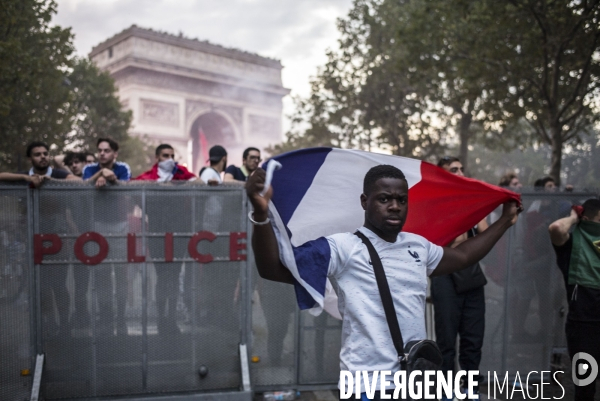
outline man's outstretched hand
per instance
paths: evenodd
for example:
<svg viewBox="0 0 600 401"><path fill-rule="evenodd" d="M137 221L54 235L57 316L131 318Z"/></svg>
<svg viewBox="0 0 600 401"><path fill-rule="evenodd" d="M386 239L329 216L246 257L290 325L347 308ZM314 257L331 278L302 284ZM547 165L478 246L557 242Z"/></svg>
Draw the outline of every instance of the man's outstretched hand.
<svg viewBox="0 0 600 401"><path fill-rule="evenodd" d="M507 219L511 225L515 224L518 218L518 216L523 210L523 206L519 204L515 200L503 203L502 218Z"/></svg>
<svg viewBox="0 0 600 401"><path fill-rule="evenodd" d="M248 197L254 208L254 220L259 221L264 221L268 216L268 204L272 196L273 191L271 186L264 196L260 195L265 186L266 173L264 169L258 168L251 174L246 183L246 190Z"/></svg>

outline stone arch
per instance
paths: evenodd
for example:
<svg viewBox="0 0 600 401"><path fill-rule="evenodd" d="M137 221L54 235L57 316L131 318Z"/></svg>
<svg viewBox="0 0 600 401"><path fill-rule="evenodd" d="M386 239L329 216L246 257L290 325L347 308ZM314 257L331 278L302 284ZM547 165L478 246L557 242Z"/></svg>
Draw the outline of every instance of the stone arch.
<svg viewBox="0 0 600 401"><path fill-rule="evenodd" d="M240 130L236 123L228 114L216 109L208 109L199 112L191 119L188 130L191 146L192 167L194 172L197 174L201 167L205 165L205 158L202 154L207 154L210 147L219 144L227 149L236 146L241 140ZM206 140L206 150L202 149L202 145L200 139L200 129L204 135Z"/></svg>

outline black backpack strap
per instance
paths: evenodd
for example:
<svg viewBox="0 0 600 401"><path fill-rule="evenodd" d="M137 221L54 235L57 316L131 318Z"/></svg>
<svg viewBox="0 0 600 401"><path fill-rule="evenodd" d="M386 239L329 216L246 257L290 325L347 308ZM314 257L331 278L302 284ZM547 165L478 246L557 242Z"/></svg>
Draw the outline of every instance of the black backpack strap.
<svg viewBox="0 0 600 401"><path fill-rule="evenodd" d="M354 234L358 236L366 246L369 252L378 287L390 333L401 364L404 362L405 355L404 350L404 345L392 297L380 257L369 239L364 234L357 230Z"/></svg>

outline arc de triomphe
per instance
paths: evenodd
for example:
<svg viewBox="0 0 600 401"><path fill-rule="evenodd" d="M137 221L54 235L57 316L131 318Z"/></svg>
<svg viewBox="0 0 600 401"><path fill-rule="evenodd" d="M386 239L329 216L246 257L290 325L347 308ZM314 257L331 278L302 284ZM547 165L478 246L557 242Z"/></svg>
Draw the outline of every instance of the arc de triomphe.
<svg viewBox="0 0 600 401"><path fill-rule="evenodd" d="M99 68L108 71L115 80L123 106L133 111L132 134L146 137L156 143L169 143L175 148L178 159L196 172L204 165L203 155L212 145L220 144L228 150L228 162L240 166L243 149L249 146L254 146L262 150L267 146L282 141L281 117L282 113L282 97L290 92L282 86L280 61L238 50L226 48L206 42L141 28L134 25L93 48L89 56Z"/></svg>

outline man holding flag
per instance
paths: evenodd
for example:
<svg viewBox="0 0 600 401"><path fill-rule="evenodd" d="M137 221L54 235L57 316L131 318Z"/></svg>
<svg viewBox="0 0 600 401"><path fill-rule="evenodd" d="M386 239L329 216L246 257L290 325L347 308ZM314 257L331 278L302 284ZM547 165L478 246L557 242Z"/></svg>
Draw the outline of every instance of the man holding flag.
<svg viewBox="0 0 600 401"><path fill-rule="evenodd" d="M356 235L348 232L317 238L295 247L292 238L301 232L292 220L302 207L302 203L311 190L305 190L303 198L292 211L269 187L263 197L261 193L265 188L265 171L258 170L249 178L246 189L254 210L249 216L254 226L252 244L259 273L263 278L295 285L298 301L302 308L322 307L325 302L323 296L328 290L327 277L334 279L337 284L338 306L343 322L340 358L341 370L358 371L398 371L400 366L386 320L367 248ZM480 235L467 240L455 248L443 248L416 234L402 231L408 217L409 193L409 181L401 170L394 166L373 164L375 156L363 152L320 149L304 159L320 162L318 169L326 169L327 159L352 156L348 166L359 166L363 160L373 165L364 178L360 204L364 214L364 225L358 230L371 240L382 261L393 299L404 342L425 339L425 300L428 276L446 274L468 267L483 258L506 230L514 224L521 209L507 191L502 195L505 202L501 218ZM344 181L337 187L329 180L333 195L345 185ZM318 185L318 172L309 180L310 186ZM328 194L322 193L320 202L331 202ZM443 238L452 239L454 232L443 233ZM345 209L339 205L330 205L343 214ZM272 181L275 191L280 190L277 179ZM285 169L287 157L278 157ZM338 164L336 168L346 175L348 171ZM302 179L297 179L294 185L302 187ZM321 220L321 227L329 225L327 220ZM292 170L295 160L289 159ZM488 208L496 206L489 203Z"/></svg>

